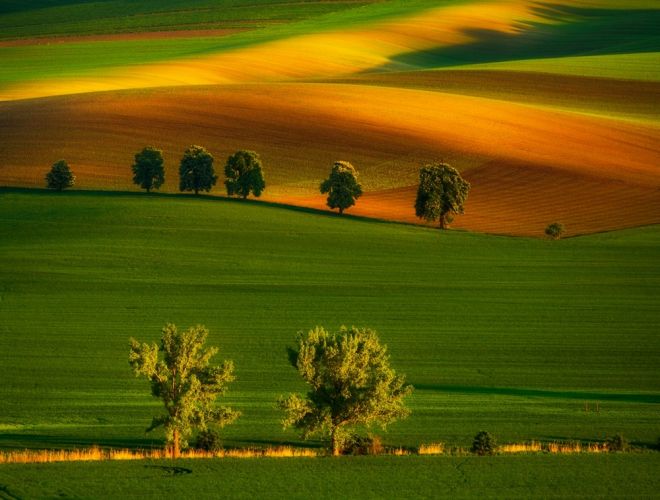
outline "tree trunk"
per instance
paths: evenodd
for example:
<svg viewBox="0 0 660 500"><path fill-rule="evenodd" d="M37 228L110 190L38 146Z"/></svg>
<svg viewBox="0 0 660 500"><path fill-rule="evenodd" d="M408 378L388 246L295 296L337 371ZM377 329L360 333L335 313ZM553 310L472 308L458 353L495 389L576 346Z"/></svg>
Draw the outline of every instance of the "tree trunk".
<svg viewBox="0 0 660 500"><path fill-rule="evenodd" d="M342 215L343 213L343 208L341 207L339 207L339 215Z"/></svg>
<svg viewBox="0 0 660 500"><path fill-rule="evenodd" d="M335 456L340 456L341 452L341 449L339 445L338 426L334 426L332 429L331 435L331 439L332 455Z"/></svg>
<svg viewBox="0 0 660 500"><path fill-rule="evenodd" d="M446 229L446 218L445 220L446 214L444 213L443 212L440 216L439 220L440 222L440 229L442 230Z"/></svg>
<svg viewBox="0 0 660 500"><path fill-rule="evenodd" d="M150 187L148 187L146 189L148 194L149 192L150 194Z"/></svg>
<svg viewBox="0 0 660 500"><path fill-rule="evenodd" d="M199 191L198 187L197 189L196 187L194 191L196 196L197 194L198 196Z"/></svg>
<svg viewBox="0 0 660 500"><path fill-rule="evenodd" d="M242 198L245 200L248 196L249 193L247 194L242 195Z"/></svg>
<svg viewBox="0 0 660 500"><path fill-rule="evenodd" d="M179 431L175 429L173 432L172 454L172 458L178 458L180 455L180 438Z"/></svg>

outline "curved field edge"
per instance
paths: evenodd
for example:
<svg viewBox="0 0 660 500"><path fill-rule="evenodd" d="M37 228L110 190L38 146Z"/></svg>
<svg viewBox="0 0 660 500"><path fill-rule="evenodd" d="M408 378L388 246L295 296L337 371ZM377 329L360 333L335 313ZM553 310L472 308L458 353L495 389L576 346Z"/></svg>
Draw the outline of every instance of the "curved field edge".
<svg viewBox="0 0 660 500"><path fill-rule="evenodd" d="M324 199L317 193L318 186L335 160L349 160L357 167L366 194L349 212L359 215L415 223L413 204L419 166L440 158L460 169L474 185L463 217L456 218L456 227L502 234L541 236L546 225L561 218L571 235L658 223L660 174L656 167L660 153L657 126L590 116L491 99L430 91L359 85L319 84L309 83L207 87L127 91L1 103L0 184L19 186L43 186L45 171L56 159L66 158L76 175L79 188L132 190L130 166L136 151L149 144L165 150L166 180L163 190L176 191L177 164L183 150L191 144L205 145L216 157L216 170L221 171L226 156L241 148L259 151L265 166L267 200L324 209ZM613 92L620 97L623 90L615 85ZM221 182L213 192L222 192ZM648 100L656 90L650 88Z"/></svg>
<svg viewBox="0 0 660 500"><path fill-rule="evenodd" d="M660 463L660 457L656 453L641 455L587 456L454 457L355 457L319 460L309 459L262 459L251 461L231 459L200 461L179 460L142 463L95 463L28 465L0 465L0 491L11 498L26 497L81 496L138 496L142 498L160 498L165 497L190 498L226 496L233 498L409 498L524 497L654 497L660 484L656 471Z"/></svg>
<svg viewBox="0 0 660 500"><path fill-rule="evenodd" d="M417 388L410 400L412 417L389 427L383 438L387 445L414 447L436 441L467 447L477 430L488 429L500 442L602 440L620 431L636 445L649 446L657 440L658 379L660 348L653 326L660 320L656 297L660 282L657 258L658 226L553 242L452 232L333 216L234 200L136 194L5 192L0 196L0 325L1 375L3 380L0 446L8 448L99 446L147 448L162 446L162 436L143 432L161 405L149 396L148 384L133 378L127 366L128 338L155 339L167 320L182 326L203 323L211 330L210 344L222 348L217 360L234 359L237 377L225 400L244 414L237 423L222 430L224 444L235 447L303 444L294 431L283 431L274 403L280 394L305 389L286 359L285 349L297 332L320 324L330 328L350 324L374 327L388 346L393 365Z"/></svg>

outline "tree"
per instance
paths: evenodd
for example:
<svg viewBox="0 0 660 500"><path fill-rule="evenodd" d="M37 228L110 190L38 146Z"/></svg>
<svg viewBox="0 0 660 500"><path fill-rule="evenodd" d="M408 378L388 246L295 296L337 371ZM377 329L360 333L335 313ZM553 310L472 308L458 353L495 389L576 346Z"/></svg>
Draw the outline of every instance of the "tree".
<svg viewBox="0 0 660 500"><path fill-rule="evenodd" d="M147 432L164 425L168 444L174 458L179 456L180 449L187 446L187 439L191 436L193 429L207 430L209 424L215 424L221 427L234 421L241 414L229 408L213 406L215 399L226 391L226 386L235 379L233 375L233 363L225 360L221 366L209 366L209 361L218 351L216 347L203 348L209 331L204 327L199 325L180 333L174 324L168 324L163 328L160 345L141 343L131 337L130 344L129 363L136 377L143 375L150 380L152 396L162 399L166 410L166 414L154 418Z"/></svg>
<svg viewBox="0 0 660 500"><path fill-rule="evenodd" d="M338 208L341 216L344 210L354 205L356 201L362 194L361 186L357 179L358 174L354 167L348 161L336 161L333 166L329 178L323 181L320 186L320 192L323 194L328 193L327 202L328 207L332 209Z"/></svg>
<svg viewBox="0 0 660 500"><path fill-rule="evenodd" d="M265 188L265 182L263 177L262 164L258 155L255 151L240 150L229 157L225 166L225 171L226 179L225 184L228 196L238 195L245 199L252 192L255 197L259 197Z"/></svg>
<svg viewBox="0 0 660 500"><path fill-rule="evenodd" d="M304 335L301 331L297 337L297 347L288 349L290 361L310 387L306 397L296 394L280 397L278 405L285 413L283 424L285 428L292 426L300 430L304 438L317 433L329 434L333 456L342 452L342 443L355 425L366 425L377 424L383 428L388 424L409 414L409 410L405 407L403 399L412 392L412 386L405 383L405 377L397 374L390 368L386 345L381 345L375 330L342 327L338 333L330 333L320 326Z"/></svg>
<svg viewBox="0 0 660 500"><path fill-rule="evenodd" d="M472 445L471 451L476 454L481 456L486 455L491 455L495 453L496 447L496 443L494 438L489 432L485 431L481 431L474 437Z"/></svg>
<svg viewBox="0 0 660 500"><path fill-rule="evenodd" d="M75 177L71 171L68 163L64 160L59 160L52 165L50 172L46 174L47 188L56 190L61 192L62 190L73 186L75 182Z"/></svg>
<svg viewBox="0 0 660 500"><path fill-rule="evenodd" d="M135 155L135 162L132 167L134 176L133 182L149 193L151 189L158 189L164 182L164 172L162 151L153 147L146 147Z"/></svg>
<svg viewBox="0 0 660 500"><path fill-rule="evenodd" d="M564 231L564 225L558 222L555 222L548 225L545 230L545 234L551 238L556 240L560 239Z"/></svg>
<svg viewBox="0 0 660 500"><path fill-rule="evenodd" d="M217 178L213 166L213 156L203 147L194 145L186 149L180 163L180 167L179 171L180 177L180 191L193 191L197 195L200 190L209 192L216 182Z"/></svg>
<svg viewBox="0 0 660 500"><path fill-rule="evenodd" d="M464 214L464 205L470 189L470 184L461 177L457 170L444 163L427 164L420 169L420 178L415 207L417 217L430 221L439 220L441 230L445 228L453 219L453 214Z"/></svg>

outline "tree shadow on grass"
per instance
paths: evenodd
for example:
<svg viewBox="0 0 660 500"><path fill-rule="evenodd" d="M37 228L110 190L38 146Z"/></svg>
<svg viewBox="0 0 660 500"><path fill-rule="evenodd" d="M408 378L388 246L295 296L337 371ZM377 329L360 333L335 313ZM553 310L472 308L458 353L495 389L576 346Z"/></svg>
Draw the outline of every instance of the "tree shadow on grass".
<svg viewBox="0 0 660 500"><path fill-rule="evenodd" d="M500 62L504 61L589 55L619 54L645 52L655 52L660 50L660 37L657 30L660 25L660 9L619 9L585 8L547 3L540 3L531 10L543 21L517 23L514 34L485 29L467 29L462 32L474 41L461 45L443 46L431 49L404 53L392 57L391 62L378 70L400 70L404 68L438 68L469 64Z"/></svg>
<svg viewBox="0 0 660 500"><path fill-rule="evenodd" d="M416 390L423 391L433 391L460 394L467 394L494 395L542 398L579 400L584 401L603 401L622 402L660 404L660 394L613 393L609 392L573 391L559 391L535 389L506 387L487 387L432 384L413 384Z"/></svg>
<svg viewBox="0 0 660 500"><path fill-rule="evenodd" d="M93 438L40 434L18 433L0 433L0 449L59 449L89 448L93 446L116 448L139 449L143 449L162 448L165 444L161 441L143 438L138 439L91 437Z"/></svg>
<svg viewBox="0 0 660 500"><path fill-rule="evenodd" d="M161 199L192 200L207 203L219 203L266 207L335 219L344 219L364 222L372 224L395 225L407 225L420 227L414 224L361 216L345 213L341 215L332 211L256 199L248 199L232 198L220 195L210 194L203 194L197 195L185 193L159 193L155 192L149 193L134 191L88 190L70 190L59 192L43 188L7 187L0 187L0 194L18 194L49 197L94 197L139 199L143 200L150 199Z"/></svg>

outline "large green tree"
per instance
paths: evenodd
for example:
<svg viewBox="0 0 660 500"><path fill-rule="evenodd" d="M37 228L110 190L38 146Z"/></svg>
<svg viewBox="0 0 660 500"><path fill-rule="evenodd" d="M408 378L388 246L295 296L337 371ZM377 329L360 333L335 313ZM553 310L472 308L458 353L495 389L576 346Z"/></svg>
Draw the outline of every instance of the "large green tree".
<svg viewBox="0 0 660 500"><path fill-rule="evenodd" d="M346 161L336 161L333 166L329 178L323 181L320 186L320 190L322 194L328 193L327 202L328 207L332 209L338 208L341 215L345 209L354 205L356 201L362 194L362 189L358 179L358 174L352 164Z"/></svg>
<svg viewBox="0 0 660 500"><path fill-rule="evenodd" d="M194 145L186 149L180 163L180 167L179 171L180 177L180 191L193 191L197 195L200 190L209 192L215 184L217 180L213 165L214 157L203 147Z"/></svg>
<svg viewBox="0 0 660 500"><path fill-rule="evenodd" d="M153 147L146 147L135 155L135 161L132 167L134 176L132 182L148 192L152 189L158 189L164 182L164 172L162 151Z"/></svg>
<svg viewBox="0 0 660 500"><path fill-rule="evenodd" d="M304 438L317 433L329 435L333 455L339 455L342 450L342 444L352 426L377 424L384 428L388 424L409 414L403 400L412 390L412 386L405 383L405 377L397 374L389 365L389 357L386 346L381 344L375 331L367 328L341 328L337 333L331 333L319 326L305 334L298 333L296 347L289 349L289 360L310 387L306 397L296 394L281 397L277 403L285 413L284 428L292 426L301 431Z"/></svg>
<svg viewBox="0 0 660 500"><path fill-rule="evenodd" d="M219 350L214 347L204 348L209 331L203 326L192 327L184 332L179 332L174 324L168 324L163 328L160 345L143 343L131 338L130 343L129 363L135 375L149 378L152 395L162 400L166 411L164 415L154 417L147 431L164 426L169 448L174 457L179 456L181 448L186 447L188 439L195 429L205 431L210 423L221 427L234 421L241 414L229 408L214 405L216 398L225 393L228 384L235 379L233 373L234 367L232 361L224 361L221 366L210 366L209 361Z"/></svg>
<svg viewBox="0 0 660 500"><path fill-rule="evenodd" d="M424 166L420 170L419 185L415 204L416 216L429 221L439 220L441 230L445 228L453 220L454 214L464 214L464 205L470 189L470 184L462 178L457 170L445 163L437 163Z"/></svg>
<svg viewBox="0 0 660 500"><path fill-rule="evenodd" d="M51 170L47 173L46 178L47 188L59 191L73 186L75 182L75 178L68 164L65 160L59 160L52 165Z"/></svg>
<svg viewBox="0 0 660 500"><path fill-rule="evenodd" d="M258 154L254 151L240 150L229 157L225 166L225 173L226 179L225 184L228 196L238 195L245 199L252 192L255 197L259 197L265 188L265 184L262 164Z"/></svg>

